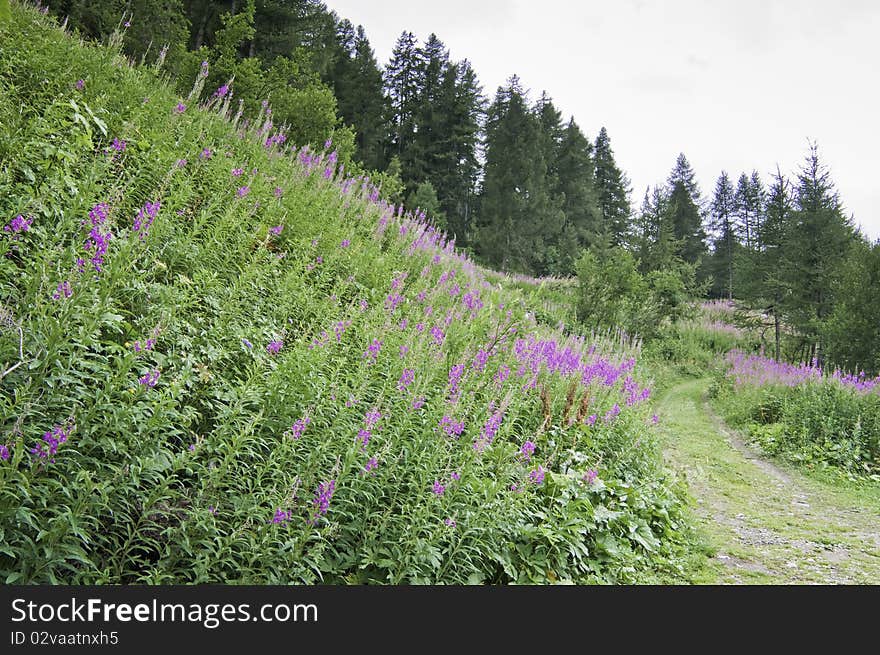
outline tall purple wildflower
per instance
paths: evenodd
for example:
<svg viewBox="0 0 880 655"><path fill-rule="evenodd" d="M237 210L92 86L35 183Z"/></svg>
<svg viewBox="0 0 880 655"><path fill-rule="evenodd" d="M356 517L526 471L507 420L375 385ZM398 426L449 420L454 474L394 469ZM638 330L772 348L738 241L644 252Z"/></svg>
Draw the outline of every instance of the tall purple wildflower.
<svg viewBox="0 0 880 655"><path fill-rule="evenodd" d="M73 429L73 424L69 423L63 426L57 424L50 430L44 433L43 438L30 450L31 454L38 458L47 460L54 463L54 458L60 445L66 442Z"/></svg>
<svg viewBox="0 0 880 655"><path fill-rule="evenodd" d="M269 355L276 355L280 352L284 345L283 340L273 340L267 345L266 349Z"/></svg>
<svg viewBox="0 0 880 655"><path fill-rule="evenodd" d="M10 232L13 234L30 231L29 230L34 220L25 218L21 215L18 215L10 221L10 223L3 227L3 231Z"/></svg>
<svg viewBox="0 0 880 655"><path fill-rule="evenodd" d="M399 379L397 387L399 392L405 392L406 390L414 380L415 376L415 372L414 369L404 369Z"/></svg>
<svg viewBox="0 0 880 655"><path fill-rule="evenodd" d="M313 524L321 516L325 515L328 511L333 494L335 490L336 482L334 479L329 481L320 483L315 492L315 497L312 502L315 508L313 516Z"/></svg>
<svg viewBox="0 0 880 655"><path fill-rule="evenodd" d="M312 420L305 414L303 417L295 421L286 434L293 440L299 440L302 436L305 430Z"/></svg>
<svg viewBox="0 0 880 655"><path fill-rule="evenodd" d="M500 427L504 415L502 410L496 410L489 418L481 430L480 436L474 444L474 449L479 452L483 452L487 446L491 445Z"/></svg>
<svg viewBox="0 0 880 655"><path fill-rule="evenodd" d="M367 350L364 352L363 357L365 359L369 359L371 364L375 363L381 350L382 345L382 341L377 339L373 339Z"/></svg>
<svg viewBox="0 0 880 655"><path fill-rule="evenodd" d="M139 209L133 225L132 231L138 234L141 241L145 240L147 236L154 219L158 213L161 207L160 201L153 202L147 201L145 205Z"/></svg>

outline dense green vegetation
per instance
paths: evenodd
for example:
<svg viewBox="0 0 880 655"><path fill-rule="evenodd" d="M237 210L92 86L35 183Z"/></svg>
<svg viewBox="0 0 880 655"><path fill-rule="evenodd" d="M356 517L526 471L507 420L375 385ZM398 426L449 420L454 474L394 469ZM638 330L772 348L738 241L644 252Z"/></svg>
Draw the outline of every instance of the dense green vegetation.
<svg viewBox="0 0 880 655"><path fill-rule="evenodd" d="M428 223L385 200L369 180L343 172L331 137L316 148L293 146L262 116L246 122L225 97L199 92L212 72L196 71L191 94L161 80L161 60L131 69L114 46L80 45L35 11L13 5L12 20L0 24L0 297L2 308L0 339L0 578L7 582L494 583L663 581L679 579L688 530L681 508L681 490L660 466L637 341L622 335L581 335L570 321L569 284L516 279L483 270L459 253Z"/></svg>

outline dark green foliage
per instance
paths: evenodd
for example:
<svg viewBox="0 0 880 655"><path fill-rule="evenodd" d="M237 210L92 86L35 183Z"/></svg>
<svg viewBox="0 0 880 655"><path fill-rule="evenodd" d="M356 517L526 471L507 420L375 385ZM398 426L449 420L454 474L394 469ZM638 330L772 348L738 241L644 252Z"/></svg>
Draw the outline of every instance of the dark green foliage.
<svg viewBox="0 0 880 655"><path fill-rule="evenodd" d="M646 340L652 339L667 325L678 321L689 314L691 299L694 293L694 267L684 263L651 272L644 276L638 271L637 262L630 252L621 248L611 247L603 251L596 250L585 251L577 263L578 287L577 315L580 322L591 328L621 328Z"/></svg>
<svg viewBox="0 0 880 655"><path fill-rule="evenodd" d="M485 174L481 192L481 208L478 246L481 254L492 265L503 270L542 274L546 269L549 261L553 261L554 253L551 249L562 226L564 218L561 207L561 199L553 195L548 178L545 142L540 120L528 105L528 98L515 75L505 87L499 88L488 115Z"/></svg>
<svg viewBox="0 0 880 655"><path fill-rule="evenodd" d="M631 210L629 199L629 180L616 164L606 128L602 127L596 139L594 155L596 192L601 222L601 231L608 233L614 245L620 246L626 244L629 231L629 221Z"/></svg>
<svg viewBox="0 0 880 655"><path fill-rule="evenodd" d="M683 152L678 158L675 166L667 182L666 209L671 220L673 237L680 243L677 254L686 262L698 265L706 255L706 236L703 226L700 192L695 179L695 175Z"/></svg>
<svg viewBox="0 0 880 655"><path fill-rule="evenodd" d="M838 300L831 315L824 327L824 337L827 344L827 356L833 363L851 371L864 371L871 375L880 374L880 243L873 244L857 243L842 266L835 293Z"/></svg>
<svg viewBox="0 0 880 655"><path fill-rule="evenodd" d="M716 235L713 244L713 253L711 265L715 281L713 291L716 296L726 297L731 300L733 299L735 259L739 245L734 219L736 208L734 189L726 172L723 171L718 179L710 208L711 226Z"/></svg>

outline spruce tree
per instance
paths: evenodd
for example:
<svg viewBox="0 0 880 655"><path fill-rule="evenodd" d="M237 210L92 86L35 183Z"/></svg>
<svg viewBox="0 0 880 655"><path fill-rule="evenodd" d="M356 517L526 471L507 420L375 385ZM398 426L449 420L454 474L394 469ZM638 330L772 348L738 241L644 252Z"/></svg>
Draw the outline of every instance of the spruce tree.
<svg viewBox="0 0 880 655"><path fill-rule="evenodd" d="M486 134L487 146L485 172L481 193L481 210L478 246L481 256L496 268L538 275L546 273L549 253L547 245L556 239L562 224L562 213L559 200L552 195L547 179L547 167L542 148L543 137L540 121L528 104L528 98L515 75L506 86L499 88L488 114Z"/></svg>
<svg viewBox="0 0 880 655"><path fill-rule="evenodd" d="M733 300L734 278L734 258L738 244L734 221L736 208L734 195L734 189L727 172L723 170L716 183L714 194L710 207L711 227L715 234L713 245L713 267L716 278L715 291Z"/></svg>
<svg viewBox="0 0 880 655"><path fill-rule="evenodd" d="M608 133L605 127L602 127L596 139L594 155L596 185L602 229L611 234L613 243L617 245L626 245L631 211L629 199L629 180L617 166L613 154Z"/></svg>
<svg viewBox="0 0 880 655"><path fill-rule="evenodd" d="M681 152L667 183L667 210L672 224L674 237L680 244L678 255L687 263L698 264L706 254L706 235L703 227L700 192L692 169L684 154Z"/></svg>
<svg viewBox="0 0 880 655"><path fill-rule="evenodd" d="M561 258L560 274L572 274L580 251L589 248L596 240L598 235L603 233L596 187L592 145L572 117L563 131L556 155L556 181L555 194L562 199L564 222L561 232L559 247Z"/></svg>
<svg viewBox="0 0 880 655"><path fill-rule="evenodd" d="M820 342L824 323L834 308L834 290L840 262L846 257L854 239L853 227L843 213L840 200L827 168L819 159L817 145L811 144L809 154L798 176L791 227L787 232L783 268L789 293L783 305L788 320L798 331L805 342L801 355L822 361L825 356Z"/></svg>

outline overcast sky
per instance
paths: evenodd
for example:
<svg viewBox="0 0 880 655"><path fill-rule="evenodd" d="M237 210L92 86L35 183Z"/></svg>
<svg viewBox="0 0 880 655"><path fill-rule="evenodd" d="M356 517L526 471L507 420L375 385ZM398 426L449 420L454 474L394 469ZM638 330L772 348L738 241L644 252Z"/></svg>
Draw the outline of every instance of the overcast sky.
<svg viewBox="0 0 880 655"><path fill-rule="evenodd" d="M767 185L778 164L783 173L794 177L808 151L808 139L815 140L836 184L847 212L871 239L880 238L880 131L877 126L880 55L880 3L872 0L740 0L725 2L702 0L635 0L570 2L558 0L324 0L339 15L364 26L381 65L386 65L396 39L403 30L413 31L422 43L434 31L450 50L452 60L470 59L489 99L511 74L518 74L534 100L545 89L566 118L572 115L591 140L603 125L608 129L617 163L631 179L633 204L638 209L647 186L665 182L679 152L684 152L696 172L704 198L711 193L720 171L726 169L735 182L741 172L756 169Z"/></svg>

